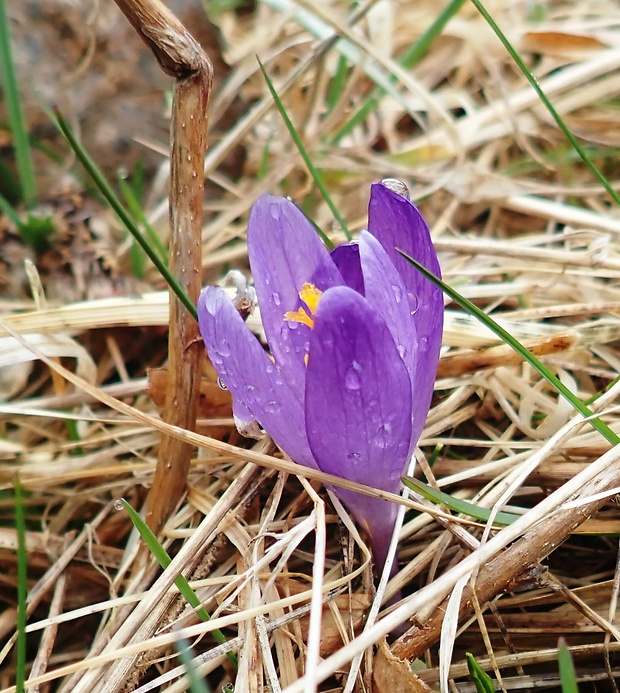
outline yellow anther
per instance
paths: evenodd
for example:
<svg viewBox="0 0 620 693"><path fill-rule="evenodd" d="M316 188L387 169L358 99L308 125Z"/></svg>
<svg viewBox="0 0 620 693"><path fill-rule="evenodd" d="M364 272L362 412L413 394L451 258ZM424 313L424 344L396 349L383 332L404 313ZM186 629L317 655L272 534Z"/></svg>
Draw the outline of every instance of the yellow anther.
<svg viewBox="0 0 620 693"><path fill-rule="evenodd" d="M299 293L300 298L306 305L311 315L314 315L317 309L320 298L323 292L311 283L305 283L302 287Z"/></svg>
<svg viewBox="0 0 620 693"><path fill-rule="evenodd" d="M284 314L284 319L287 321L302 323L312 328L314 327L314 321L313 317L316 311L322 292L317 287L310 283L305 283L302 287L299 293L300 298L306 306L301 307L295 311L289 311Z"/></svg>
<svg viewBox="0 0 620 693"><path fill-rule="evenodd" d="M291 322L296 322L307 325L311 328L315 327L314 326L314 321L312 317L310 317L304 308L300 308L296 311L289 311L284 314L284 320Z"/></svg>

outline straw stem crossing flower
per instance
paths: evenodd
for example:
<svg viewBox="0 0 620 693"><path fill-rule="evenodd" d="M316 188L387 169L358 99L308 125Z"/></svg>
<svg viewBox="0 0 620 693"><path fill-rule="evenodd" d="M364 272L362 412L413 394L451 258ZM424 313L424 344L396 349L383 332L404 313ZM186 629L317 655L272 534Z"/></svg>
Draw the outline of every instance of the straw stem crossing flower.
<svg viewBox="0 0 620 693"><path fill-rule="evenodd" d="M440 348L443 319L442 292L420 274L397 252L401 249L439 277L439 266L427 226L415 205L383 183L371 186L367 231L362 231L358 241L341 245L329 253L309 221L289 199L264 195L253 205L248 226L248 254L270 354L266 352L244 322L227 294L219 287L205 287L198 302L199 326L209 355L220 378L232 394L235 418L244 429L256 421L296 463L393 493L398 492L401 477L421 433L430 405ZM332 489L368 533L378 569L384 563L397 512L397 504L338 488Z"/></svg>

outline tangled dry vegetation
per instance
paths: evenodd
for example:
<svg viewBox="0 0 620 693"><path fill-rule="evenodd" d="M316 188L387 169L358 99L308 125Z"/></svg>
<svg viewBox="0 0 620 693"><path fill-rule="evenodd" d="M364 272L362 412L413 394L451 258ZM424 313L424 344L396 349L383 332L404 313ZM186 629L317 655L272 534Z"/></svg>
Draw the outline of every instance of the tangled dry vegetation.
<svg viewBox="0 0 620 693"><path fill-rule="evenodd" d="M64 234L28 272L30 291L2 300L0 355L1 491L2 692L14 691L17 540L10 487L17 473L27 493L29 691L187 691L190 683L177 651L191 643L194 666L214 691L353 691L412 691L439 688L439 634L454 690L469 691L464 652L472 652L504 689L558 688L556 648L561 635L572 648L583 690L614 690L620 635L614 623L620 579L616 566L620 517L612 498L620 483L620 462L613 447L514 352L450 302L435 396L418 454L431 484L483 507L517 509L524 517L501 531L447 517L437 509L408 511L399 541L399 572L387 585L379 618L368 551L354 526L326 495L318 474L303 480L267 439L254 444L235 433L228 394L219 389L209 364L203 364L197 431L184 437L195 446L185 494L160 535L174 562L163 574L144 548L118 498L141 510L151 489L162 430L159 413L166 384L168 297L151 269L140 282L128 276L127 250L114 218L78 194L65 173L55 212ZM383 0L358 7L354 28L341 2L265 2L214 16L222 47L204 46L230 70L212 93L202 252L203 283L220 281L228 267L247 269L245 226L250 205L263 191L291 195L335 241L343 240L272 103L254 55L260 55L340 213L354 230L364 226L369 182L389 176L406 181L432 229L446 281L510 330L620 435L616 377L620 363L620 215L573 150L475 7L465 4L411 71L396 64L438 16L441 2ZM557 109L614 187L619 188L620 9L615 1L497 2L487 4ZM168 238L166 139L145 143L162 157L145 196L147 217L164 239ZM201 622L172 586L176 571L182 569L214 621ZM24 286L20 253L4 258L4 286ZM343 127L371 95L376 107L350 133ZM321 42L335 29L349 41L343 59L334 45ZM390 96L376 90L374 79L392 73ZM240 657L236 677L226 656L228 649ZM214 641L215 627L222 629L228 644ZM97 16L84 17L84 26L96 26ZM86 299L66 299L71 288ZM424 461L437 452L431 472Z"/></svg>

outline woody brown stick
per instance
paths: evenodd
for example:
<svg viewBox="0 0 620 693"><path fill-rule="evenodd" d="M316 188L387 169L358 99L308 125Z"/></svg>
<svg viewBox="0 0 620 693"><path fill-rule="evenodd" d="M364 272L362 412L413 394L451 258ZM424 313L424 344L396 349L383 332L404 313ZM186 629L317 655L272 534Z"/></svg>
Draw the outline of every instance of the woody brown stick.
<svg viewBox="0 0 620 693"><path fill-rule="evenodd" d="M175 78L172 106L170 176L170 217L171 231L169 253L170 270L192 301L196 303L201 285L201 234L204 184L203 165L207 145L208 107L212 83L213 69L208 56L173 14L157 0L115 0L117 4L143 40L153 52L164 72ZM162 415L166 422L191 430L195 429L198 397L200 345L196 320L171 293L170 302L168 381L165 404ZM159 531L183 495L193 447L176 439L164 436L161 442L154 479L147 502L147 522L155 534Z"/></svg>

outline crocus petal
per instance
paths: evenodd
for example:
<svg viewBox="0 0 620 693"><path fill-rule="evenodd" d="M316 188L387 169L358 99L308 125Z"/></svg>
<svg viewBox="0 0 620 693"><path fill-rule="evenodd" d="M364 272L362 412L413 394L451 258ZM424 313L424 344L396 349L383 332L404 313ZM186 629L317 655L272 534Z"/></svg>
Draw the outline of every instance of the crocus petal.
<svg viewBox="0 0 620 693"><path fill-rule="evenodd" d="M380 184L374 184L371 188L371 196L369 206L369 230L379 241L392 261L407 288L412 318L415 322L417 335L415 372L413 380L415 386L413 419L414 425L413 440L417 441L424 425L433 390L441 343L443 322L443 298L441 290L420 274L398 253L397 248L405 252L437 276L441 276L437 256L431 240L429 229L416 207L408 200Z"/></svg>
<svg viewBox="0 0 620 693"><path fill-rule="evenodd" d="M347 287L337 287L326 291L319 304L312 333L305 394L306 427L311 450L318 466L322 471L392 492L397 492L409 452L411 439L411 385L408 372L384 320L358 293ZM387 502L336 489L334 490L361 524L368 529L375 547L383 546L393 525L384 520L392 511Z"/></svg>
<svg viewBox="0 0 620 693"><path fill-rule="evenodd" d="M414 376L417 348L416 322L411 316L406 286L387 253L376 238L366 231L362 231L359 244L361 265L364 277L367 301L383 318L392 336L398 351L406 366L411 380Z"/></svg>
<svg viewBox="0 0 620 693"><path fill-rule="evenodd" d="M339 270L345 284L362 295L365 295L364 279L360 261L360 249L358 243L353 242L340 245L331 251L331 257Z"/></svg>
<svg viewBox="0 0 620 693"><path fill-rule="evenodd" d="M220 287L207 287L202 291L197 305L200 331L210 358L219 376L239 404L235 406L235 413L248 422L249 415L258 422L280 447L293 459L300 464L314 468L318 468L308 446L304 423L304 414L301 404L255 337L244 322L226 293Z"/></svg>
<svg viewBox="0 0 620 693"><path fill-rule="evenodd" d="M303 213L289 199L262 195L253 206L248 223L248 253L265 332L272 353L294 393L302 402L305 376L305 358L309 341L309 327L298 323L285 320L284 313L296 311L300 305L299 291L305 283L313 283L320 291L343 283L342 278L324 245Z"/></svg>

